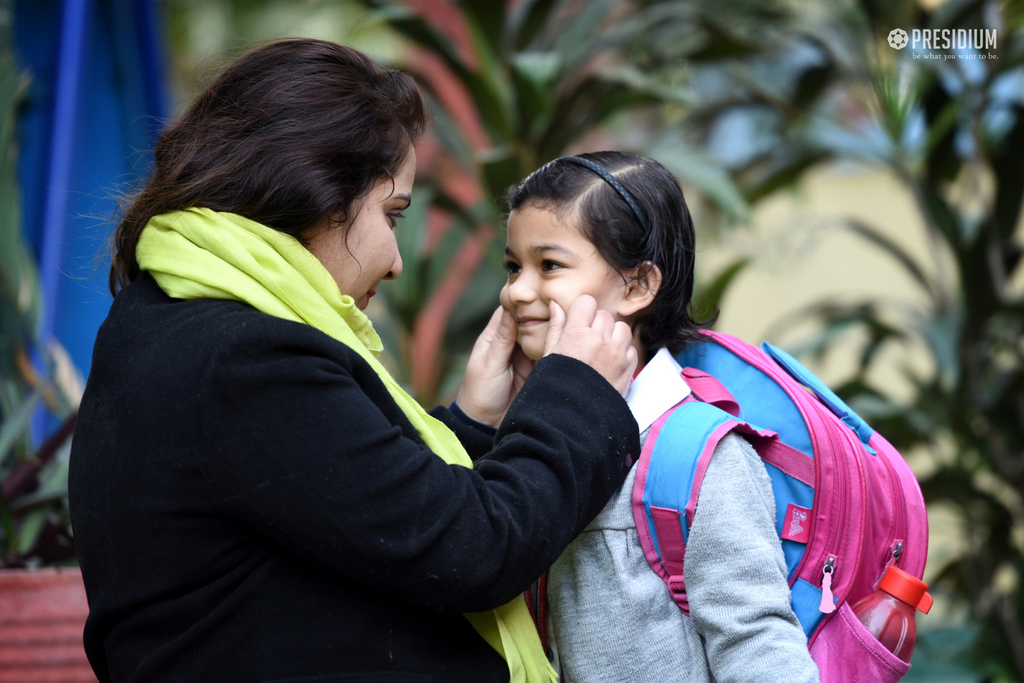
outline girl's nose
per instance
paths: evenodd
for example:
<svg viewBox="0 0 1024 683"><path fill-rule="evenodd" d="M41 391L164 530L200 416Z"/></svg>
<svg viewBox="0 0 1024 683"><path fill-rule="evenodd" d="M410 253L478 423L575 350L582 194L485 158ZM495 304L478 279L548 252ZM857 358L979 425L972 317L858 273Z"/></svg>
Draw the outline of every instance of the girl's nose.
<svg viewBox="0 0 1024 683"><path fill-rule="evenodd" d="M521 304L533 302L537 297L537 293L529 278L522 273L520 273L514 282L510 282L507 287L508 299L515 304Z"/></svg>

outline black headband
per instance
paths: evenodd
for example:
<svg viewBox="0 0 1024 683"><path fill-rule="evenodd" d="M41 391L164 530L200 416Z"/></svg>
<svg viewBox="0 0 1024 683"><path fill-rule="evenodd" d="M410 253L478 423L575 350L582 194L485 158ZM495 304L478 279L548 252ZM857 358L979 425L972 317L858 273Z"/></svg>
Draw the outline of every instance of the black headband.
<svg viewBox="0 0 1024 683"><path fill-rule="evenodd" d="M634 198L615 176L598 164L588 159L576 156L559 157L549 163L553 164L560 161L573 163L585 167L600 176L613 187L629 206L640 223L646 231L650 232L650 224L647 217Z"/></svg>

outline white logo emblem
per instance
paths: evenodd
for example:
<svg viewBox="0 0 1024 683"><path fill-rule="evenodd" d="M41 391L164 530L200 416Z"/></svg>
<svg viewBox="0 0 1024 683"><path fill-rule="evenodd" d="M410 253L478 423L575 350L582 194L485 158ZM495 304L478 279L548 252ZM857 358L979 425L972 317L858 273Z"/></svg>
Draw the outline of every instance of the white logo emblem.
<svg viewBox="0 0 1024 683"><path fill-rule="evenodd" d="M888 35L888 42L891 47L899 50L905 48L908 42L908 35L903 29L897 28L891 31Z"/></svg>
<svg viewBox="0 0 1024 683"><path fill-rule="evenodd" d="M804 530L800 523L801 522L807 520L807 512L798 509L794 509L791 524L788 535L794 537L799 535Z"/></svg>

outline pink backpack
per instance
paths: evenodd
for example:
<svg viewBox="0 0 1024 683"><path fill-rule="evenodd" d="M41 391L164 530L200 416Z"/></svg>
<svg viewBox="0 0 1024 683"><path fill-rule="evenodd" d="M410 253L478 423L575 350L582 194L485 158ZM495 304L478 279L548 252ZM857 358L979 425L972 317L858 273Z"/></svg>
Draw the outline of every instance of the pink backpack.
<svg viewBox="0 0 1024 683"><path fill-rule="evenodd" d="M708 342L689 346L676 357L693 394L660 417L652 426L640 455L633 493L634 514L643 550L653 570L663 579L677 604L688 615L684 574L685 546L707 464L719 441L733 429L745 435L765 462L776 500L776 524L787 563L794 610L808 638L809 649L825 683L856 680L883 683L899 680L910 667L877 642L853 615L850 605L870 593L886 568L893 563L918 578L923 574L927 552L927 520L923 498L916 478L899 453L817 378L787 353L766 343L759 349L726 334L708 333Z"/></svg>

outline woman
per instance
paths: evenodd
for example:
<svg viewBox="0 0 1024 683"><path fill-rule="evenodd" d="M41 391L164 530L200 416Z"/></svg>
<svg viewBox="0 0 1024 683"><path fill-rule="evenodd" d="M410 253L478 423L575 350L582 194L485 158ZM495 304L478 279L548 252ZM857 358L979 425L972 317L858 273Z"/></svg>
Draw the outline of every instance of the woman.
<svg viewBox="0 0 1024 683"><path fill-rule="evenodd" d="M381 282L402 272L392 229L410 200L415 164L413 145L426 127L422 103L410 79L342 46L316 40L288 40L240 56L164 133L156 147L154 175L117 226L110 286L117 296L99 335L72 451L69 491L77 547L91 607L84 642L100 681L553 681L519 592L544 571L620 485L638 445L636 425L622 397L636 362L627 330L586 299L567 312L552 307L554 338L534 368L515 347L516 323L498 309L473 351L456 408L424 412L375 360L381 344L363 310Z"/></svg>

